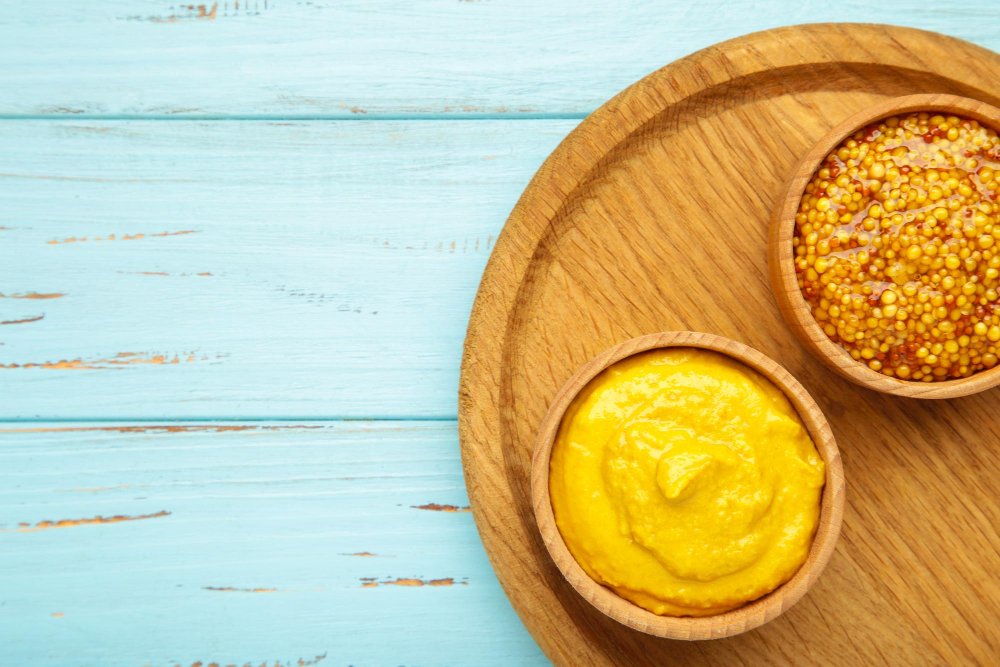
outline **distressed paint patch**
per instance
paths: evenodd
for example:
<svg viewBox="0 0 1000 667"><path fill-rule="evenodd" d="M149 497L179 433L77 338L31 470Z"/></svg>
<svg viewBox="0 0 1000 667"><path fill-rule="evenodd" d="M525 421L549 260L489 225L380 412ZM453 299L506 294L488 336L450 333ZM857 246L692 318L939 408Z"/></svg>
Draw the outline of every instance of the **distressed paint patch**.
<svg viewBox="0 0 1000 667"><path fill-rule="evenodd" d="M0 293L0 298L26 299L44 300L61 298L67 295L64 293L47 293L27 292L29 293L17 294L8 294Z"/></svg>
<svg viewBox="0 0 1000 667"><path fill-rule="evenodd" d="M326 653L314 657L311 661L307 661L301 658L298 659L297 664L296 662L297 667L308 667L309 665L313 665L321 661L326 659L327 654Z"/></svg>
<svg viewBox="0 0 1000 667"><path fill-rule="evenodd" d="M97 431L127 433L146 433L150 432L159 433L214 432L265 431L290 430L319 429L325 428L320 425L284 425L276 426L254 425L225 425L210 424L206 425L166 425L132 426L82 427L52 427L30 428L0 428L0 433L40 433Z"/></svg>
<svg viewBox="0 0 1000 667"><path fill-rule="evenodd" d="M130 15L118 17L118 20L135 21L168 24L195 21L213 21L221 17L252 17L259 16L269 9L268 0L245 0L242 5L238 0L231 7L229 2L223 2L221 9L218 2L213 2L210 8L207 4L187 4L173 5L169 7L172 13L157 15Z"/></svg>
<svg viewBox="0 0 1000 667"><path fill-rule="evenodd" d="M452 513L467 513L471 512L471 507L467 506L465 507L461 507L453 505L443 505L434 503L430 503L419 506L410 506L414 509Z"/></svg>
<svg viewBox="0 0 1000 667"><path fill-rule="evenodd" d="M129 366L144 365L172 365L197 361L193 352L170 355L129 352L117 353L114 357L91 360L84 360L80 358L72 360L61 360L57 362L32 362L21 364L0 364L0 369L29 369L34 368L52 370L99 370L118 369ZM209 356L203 355L200 360L209 361ZM216 355L215 359L221 359L225 355Z"/></svg>
<svg viewBox="0 0 1000 667"><path fill-rule="evenodd" d="M113 178L93 177L50 175L7 173L0 173L0 178L63 181L104 183L171 182L190 182L190 179L180 178ZM58 108L41 110L41 114L62 113L85 113L81 110L73 110L65 108Z"/></svg>
<svg viewBox="0 0 1000 667"><path fill-rule="evenodd" d="M255 661L240 664L236 663L226 663L197 661L191 664L190 667L308 667L319 663L326 659L328 653L324 653L311 659L300 658L296 661L291 661L285 662L277 661L271 662L267 660L259 663ZM179 663L175 663L174 667L185 667Z"/></svg>
<svg viewBox="0 0 1000 667"><path fill-rule="evenodd" d="M169 516L170 512L164 510L153 514L131 516L123 515L117 515L109 517L98 516L93 518L81 519L68 519L56 521L43 520L33 526L21 522L18 529L11 530L4 529L3 532L35 532L44 530L91 525L100 525L157 518Z"/></svg>
<svg viewBox="0 0 1000 667"><path fill-rule="evenodd" d="M185 235L199 233L199 230L180 230L182 231L170 232L166 232L151 234L151 237L163 237Z"/></svg>
<svg viewBox="0 0 1000 667"><path fill-rule="evenodd" d="M357 106L353 106L341 103L337 105L339 108L344 109L349 111L353 114L366 114L369 112L364 109Z"/></svg>
<svg viewBox="0 0 1000 667"><path fill-rule="evenodd" d="M116 274L127 275L160 276L176 276L183 277L198 276L203 277L212 276L213 274L209 272L187 273L172 274L167 272L155 271L125 271L117 270Z"/></svg>
<svg viewBox="0 0 1000 667"><path fill-rule="evenodd" d="M28 323L40 321L40 320L44 319L44 314L34 317L14 320L10 320L0 321L0 325L11 325Z"/></svg>
<svg viewBox="0 0 1000 667"><path fill-rule="evenodd" d="M112 234L105 237L69 237L61 239L54 239L47 241L47 244L52 245L89 242L114 241L124 241L139 240L147 238L147 234L142 233L120 235ZM148 238L160 238L164 237L185 235L199 233L201 230L180 230L149 234Z"/></svg>
<svg viewBox="0 0 1000 667"><path fill-rule="evenodd" d="M439 587L458 585L467 585L467 581L460 581L456 582L454 578L445 578L428 580L424 580L413 578L398 578L394 580L386 580L380 582L373 578L361 578L362 584L361 588L372 588L384 585L393 585L409 587L422 587L426 586Z"/></svg>
<svg viewBox="0 0 1000 667"><path fill-rule="evenodd" d="M64 617L64 613L60 612L55 612L50 615L53 617L60 618Z"/></svg>
<svg viewBox="0 0 1000 667"><path fill-rule="evenodd" d="M51 114L81 114L85 112L84 109L62 106L57 106L53 107L40 108L39 113L46 115Z"/></svg>
<svg viewBox="0 0 1000 667"><path fill-rule="evenodd" d="M275 588L247 588L225 587L210 587L202 587L203 590L218 592L231 592L254 593L275 593L279 590Z"/></svg>
<svg viewBox="0 0 1000 667"><path fill-rule="evenodd" d="M66 493L95 493L114 490L128 489L133 488L132 485L126 484L122 485L107 487L96 487L62 490L58 490L55 492ZM147 485L141 485L135 488L147 488Z"/></svg>

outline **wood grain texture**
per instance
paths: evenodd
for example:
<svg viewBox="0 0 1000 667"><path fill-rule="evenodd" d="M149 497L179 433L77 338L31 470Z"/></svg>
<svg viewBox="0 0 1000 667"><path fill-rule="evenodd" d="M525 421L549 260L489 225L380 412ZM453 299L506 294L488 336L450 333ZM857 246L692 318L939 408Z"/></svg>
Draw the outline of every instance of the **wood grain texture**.
<svg viewBox="0 0 1000 667"><path fill-rule="evenodd" d="M323 655L320 666L430 664L449 662L443 643L462 651L461 665L533 664L545 660L504 599L474 530L471 513L439 511L434 506L467 507L454 422L296 422L60 423L0 424L0 636L3 665L187 666L197 664L298 667Z"/></svg>
<svg viewBox="0 0 1000 667"><path fill-rule="evenodd" d="M991 388L1000 383L1000 368L981 371L969 377L930 383L900 380L877 372L851 358L847 352L825 334L802 295L793 263L794 255L792 242L795 232L795 219L807 184L828 154L850 135L863 127L892 116L927 111L939 111L977 120L991 128L1000 127L1000 109L980 101L948 94L915 94L883 101L861 111L834 127L809 150L792 170L772 212L768 241L769 276L779 311L802 344L821 361L841 376L864 387L904 397L939 399L961 397Z"/></svg>
<svg viewBox="0 0 1000 667"><path fill-rule="evenodd" d="M157 419L170 418L455 417L461 343L476 286L503 221L531 174L577 121L386 122L167 122L0 121L0 322L0 377L0 418Z"/></svg>
<svg viewBox="0 0 1000 667"><path fill-rule="evenodd" d="M817 580L831 557L841 530L845 504L845 484L840 454L827 420L808 392L780 364L743 344L717 335L700 332L675 331L649 334L625 341L603 352L582 366L557 393L539 427L531 462L532 506L540 535L555 565L578 593L604 614L633 629L659 637L684 640L720 639L746 632L774 619L798 602ZM550 494L550 462L552 449L566 410L584 388L601 372L627 357L650 350L669 347L690 347L712 350L729 356L756 370L783 392L798 413L826 466L826 481L822 494L819 522L807 559L791 579L770 593L742 607L717 615L699 618L659 616L630 602L591 578L574 558L564 541L555 520Z"/></svg>
<svg viewBox="0 0 1000 667"><path fill-rule="evenodd" d="M947 402L921 403L864 390L839 378L802 349L781 319L770 290L766 265L767 221L782 184L797 159L836 123L881 99L917 92L945 92L997 103L1000 56L942 36L896 28L854 25L790 28L752 36L715 47L667 67L626 90L581 124L541 167L507 222L484 276L471 317L463 361L459 421L464 465L474 516L497 575L528 628L554 663L575 665L746 664L991 664L1000 652L1000 584L992 574L1000 565L997 438L1000 395L992 391ZM532 443L551 398L577 367L613 344L644 333L671 329L702 330L740 340L782 363L803 384L829 418L843 456L849 501L841 539L824 575L802 601L779 618L753 632L711 643L668 642L635 632L602 615L571 590L549 558L533 522L529 478Z"/></svg>
<svg viewBox="0 0 1000 667"><path fill-rule="evenodd" d="M571 0L498 2L450 0L387 0L374 4L365 0L233 0L188 4L164 0L106 0L84 3L7 0L0 12L0 114L8 116L193 117L352 118L447 117L451 118L585 116L623 88L668 62L729 38L782 25L827 21L890 22L944 32L1000 51L1000 8L988 1L938 0L888 12L885 6L860 0L779 2L604 0L582 3Z"/></svg>

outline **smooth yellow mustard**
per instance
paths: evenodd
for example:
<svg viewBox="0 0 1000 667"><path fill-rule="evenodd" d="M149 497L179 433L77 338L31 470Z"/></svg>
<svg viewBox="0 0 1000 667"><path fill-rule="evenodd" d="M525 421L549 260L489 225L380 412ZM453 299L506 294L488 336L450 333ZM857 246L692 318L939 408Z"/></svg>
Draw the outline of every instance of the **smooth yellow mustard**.
<svg viewBox="0 0 1000 667"><path fill-rule="evenodd" d="M550 492L556 522L571 553L590 576L640 606L660 615L707 616L736 608L767 593L789 580L805 561L818 524L825 466L797 413L781 390L746 365L715 352L689 348L667 348L638 354L618 362L594 378L574 400L564 417L553 448L550 467Z"/></svg>

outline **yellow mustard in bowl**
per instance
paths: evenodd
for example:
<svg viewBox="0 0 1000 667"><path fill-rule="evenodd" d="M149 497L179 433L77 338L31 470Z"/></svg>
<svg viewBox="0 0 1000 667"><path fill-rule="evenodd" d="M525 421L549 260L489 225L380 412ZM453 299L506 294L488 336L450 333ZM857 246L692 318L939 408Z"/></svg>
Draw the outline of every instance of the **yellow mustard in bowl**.
<svg viewBox="0 0 1000 667"><path fill-rule="evenodd" d="M825 466L799 415L781 390L747 365L719 353L691 348L663 348L634 355L615 363L588 383L566 411L552 449L549 481L552 506L558 528L572 555L592 578L645 609L664 616L707 616L731 610L766 594L790 579L806 560L818 524Z"/></svg>

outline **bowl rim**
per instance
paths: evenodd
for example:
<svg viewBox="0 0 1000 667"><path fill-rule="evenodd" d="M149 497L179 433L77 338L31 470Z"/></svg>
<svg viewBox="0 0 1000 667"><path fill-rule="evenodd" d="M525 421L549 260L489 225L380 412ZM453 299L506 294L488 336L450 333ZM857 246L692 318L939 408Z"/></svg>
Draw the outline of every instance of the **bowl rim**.
<svg viewBox="0 0 1000 667"><path fill-rule="evenodd" d="M555 396L541 424L535 444L531 467L531 490L535 519L547 551L566 580L581 596L602 613L629 627L654 636L686 640L716 639L736 635L757 627L775 618L800 600L817 579L832 556L841 529L845 505L845 481L839 450L829 424L819 407L801 384L780 364L747 345L715 334L687 331L671 331L645 335L625 341L606 350L579 368ZM799 414L826 465L825 484L821 499L819 523L805 562L791 579L767 594L737 609L707 617L682 617L660 616L640 607L592 579L572 556L556 524L549 491L550 461L553 444L564 414L575 397L594 377L617 361L645 351L670 347L691 347L710 350L726 355L756 370L783 391Z"/></svg>
<svg viewBox="0 0 1000 667"><path fill-rule="evenodd" d="M818 359L834 372L858 385L881 392L905 397L931 399L955 398L979 392L1000 384L1000 363L993 368L980 371L968 377L938 382L904 380L884 375L853 359L846 350L831 340L816 321L798 286L794 271L792 241L795 228L795 216L806 185L828 154L842 141L869 124L896 115L917 112L944 112L973 119L1000 132L1000 109L974 99L955 95L934 93L909 95L885 100L854 114L830 130L796 164L784 185L773 209L768 236L768 264L772 289L783 317L801 343Z"/></svg>

